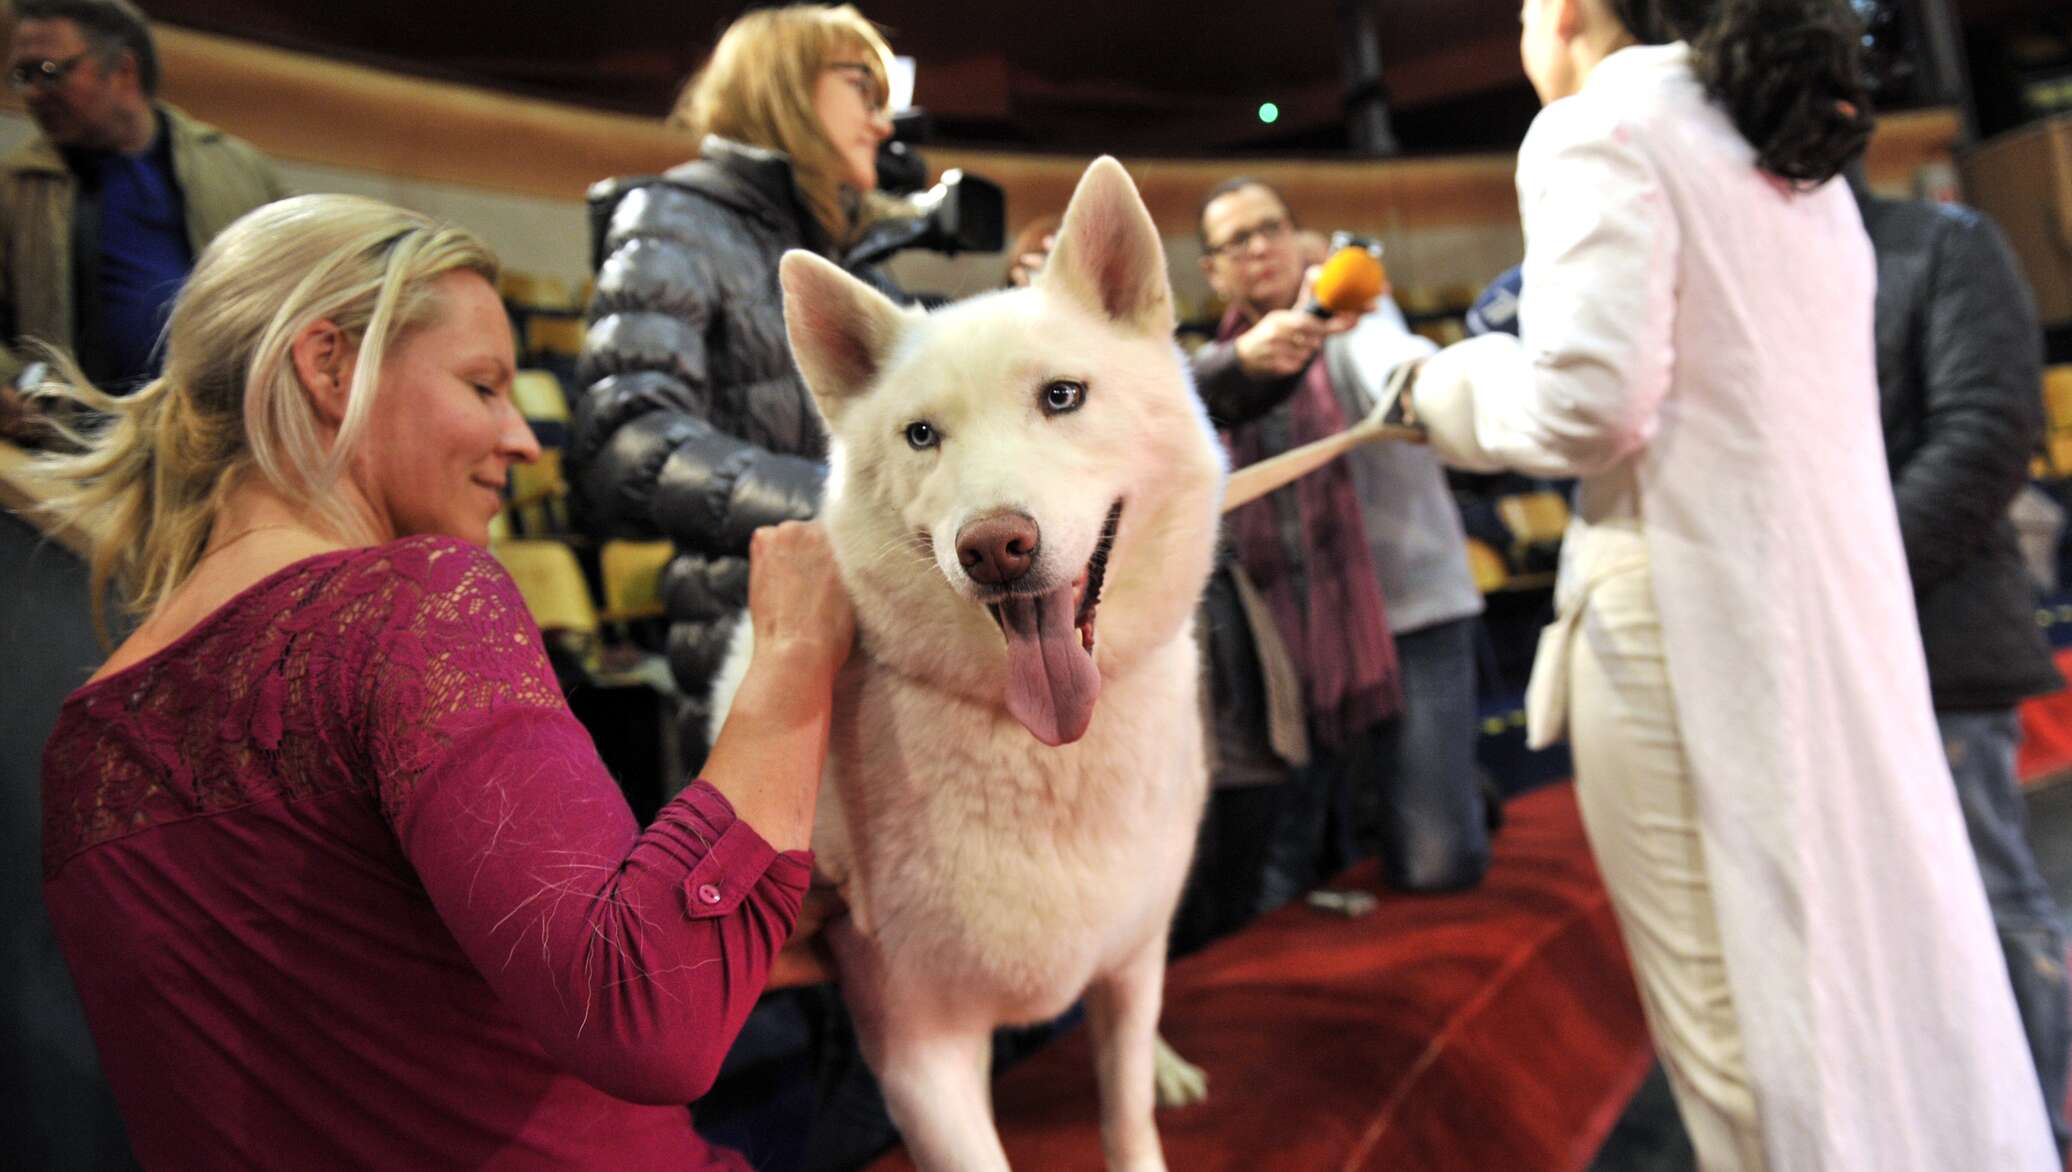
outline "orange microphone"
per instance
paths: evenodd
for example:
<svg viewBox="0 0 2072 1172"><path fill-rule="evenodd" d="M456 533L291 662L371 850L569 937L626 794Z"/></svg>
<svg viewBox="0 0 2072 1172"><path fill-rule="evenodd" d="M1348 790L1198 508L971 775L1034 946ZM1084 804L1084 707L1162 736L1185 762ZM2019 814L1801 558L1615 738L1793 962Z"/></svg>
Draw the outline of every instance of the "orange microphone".
<svg viewBox="0 0 2072 1172"><path fill-rule="evenodd" d="M1340 232L1333 237L1334 250L1325 262L1313 287L1309 312L1319 318L1328 318L1338 313L1364 313L1387 288L1386 274L1380 258L1382 249L1379 243Z"/></svg>

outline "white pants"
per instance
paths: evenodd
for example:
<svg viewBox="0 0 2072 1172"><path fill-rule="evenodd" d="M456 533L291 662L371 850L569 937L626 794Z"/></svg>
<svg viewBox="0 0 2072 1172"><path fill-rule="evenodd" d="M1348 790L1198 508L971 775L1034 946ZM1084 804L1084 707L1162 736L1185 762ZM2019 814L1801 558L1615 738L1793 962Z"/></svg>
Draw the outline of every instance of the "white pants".
<svg viewBox="0 0 2072 1172"><path fill-rule="evenodd" d="M1694 789L1676 717L1649 572L1643 560L1592 581L1567 638L1567 717L1580 811L1631 958L1647 1020L1702 1170L1760 1170L1766 1166L1700 838Z"/></svg>

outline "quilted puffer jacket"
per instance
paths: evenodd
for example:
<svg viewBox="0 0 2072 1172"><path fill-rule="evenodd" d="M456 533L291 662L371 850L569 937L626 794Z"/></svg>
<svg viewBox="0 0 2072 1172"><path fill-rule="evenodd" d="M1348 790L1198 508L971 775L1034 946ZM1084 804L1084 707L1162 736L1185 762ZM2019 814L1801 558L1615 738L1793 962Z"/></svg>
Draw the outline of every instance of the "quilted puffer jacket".
<svg viewBox="0 0 2072 1172"><path fill-rule="evenodd" d="M796 193L787 156L708 136L697 159L657 177L606 180L592 187L589 198L597 276L581 360L568 459L578 521L597 538L667 536L680 551L665 570L663 593L670 623L667 650L674 676L690 701L679 717L679 739L692 766L702 757L706 689L729 644L732 617L746 603L746 545L754 528L815 514L825 476L826 437L787 348L776 265L785 249L806 248L827 256L831 244Z"/></svg>
<svg viewBox="0 0 2072 1172"><path fill-rule="evenodd" d="M1939 709L1999 708L2063 685L2033 618L2035 601L2008 513L2044 429L2040 396L2041 336L2035 312L2011 251L1995 224L1970 208L1870 198L1858 187L1859 204L1877 255L1876 345L1884 432L1907 561L1913 582L1935 706Z"/></svg>

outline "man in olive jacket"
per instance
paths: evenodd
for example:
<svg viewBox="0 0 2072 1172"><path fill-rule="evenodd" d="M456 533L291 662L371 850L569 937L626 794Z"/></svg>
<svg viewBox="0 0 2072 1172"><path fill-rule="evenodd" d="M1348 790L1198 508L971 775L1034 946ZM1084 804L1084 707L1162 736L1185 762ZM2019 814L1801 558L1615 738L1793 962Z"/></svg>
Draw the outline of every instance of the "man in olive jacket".
<svg viewBox="0 0 2072 1172"><path fill-rule="evenodd" d="M1916 600L1936 715L2060 1151L2068 1144L2064 1110L2072 1020L2061 919L2026 838L2024 805L2015 771L2019 700L2064 686L2033 618L2035 601L2008 513L2042 433L2041 333L2031 299L2004 237L1990 220L1968 207L1870 197L1859 169L1850 175L1877 259L1876 346L1884 431L1905 551Z"/></svg>
<svg viewBox="0 0 2072 1172"><path fill-rule="evenodd" d="M272 167L252 146L154 99L159 79L155 49L142 14L125 0L17 0L8 76L42 133L0 159L0 385L9 388L0 426L20 421L11 391L33 356L20 343L31 338L72 353L96 384L115 392L130 389L155 371L154 346L174 297L200 251L221 230L249 210L286 194Z"/></svg>

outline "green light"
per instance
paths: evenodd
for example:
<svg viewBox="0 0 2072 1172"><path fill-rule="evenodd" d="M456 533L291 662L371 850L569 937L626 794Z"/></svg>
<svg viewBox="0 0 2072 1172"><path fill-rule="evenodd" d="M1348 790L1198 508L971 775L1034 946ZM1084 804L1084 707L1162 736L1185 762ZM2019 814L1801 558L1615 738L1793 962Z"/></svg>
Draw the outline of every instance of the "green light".
<svg viewBox="0 0 2072 1172"><path fill-rule="evenodd" d="M1270 102L1260 104L1257 112L1259 120L1263 123L1270 124L1276 122L1280 115L1280 110L1277 104Z"/></svg>

